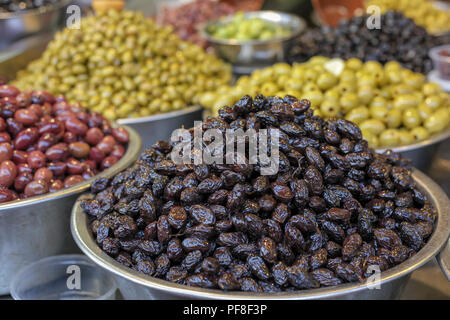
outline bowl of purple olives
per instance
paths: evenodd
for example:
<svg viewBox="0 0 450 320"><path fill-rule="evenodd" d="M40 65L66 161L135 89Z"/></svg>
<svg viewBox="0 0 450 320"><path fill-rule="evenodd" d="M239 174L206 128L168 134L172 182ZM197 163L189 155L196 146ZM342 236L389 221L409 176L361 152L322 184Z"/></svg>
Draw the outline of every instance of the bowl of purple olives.
<svg viewBox="0 0 450 320"><path fill-rule="evenodd" d="M63 25L65 14L65 10L72 0L29 0L25 1L19 0L0 0L0 30L2 30L2 38L0 41L0 48L20 39L40 32L51 31L55 31Z"/></svg>
<svg viewBox="0 0 450 320"><path fill-rule="evenodd" d="M94 178L114 175L129 166L136 160L141 148L141 139L132 128L111 123L101 115L84 109L77 103L69 104L64 97L52 95L43 91L21 91L10 85L0 84L0 260L2 266L0 273L0 294L9 293L9 282L14 272L26 264L50 255L74 252L75 248L69 229L69 217L71 209L78 195L88 189Z"/></svg>

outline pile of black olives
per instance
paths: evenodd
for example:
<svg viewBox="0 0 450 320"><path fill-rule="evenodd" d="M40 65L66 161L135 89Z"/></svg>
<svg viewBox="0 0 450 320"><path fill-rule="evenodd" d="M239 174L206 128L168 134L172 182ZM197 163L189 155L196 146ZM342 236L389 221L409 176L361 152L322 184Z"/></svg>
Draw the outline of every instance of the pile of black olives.
<svg viewBox="0 0 450 320"><path fill-rule="evenodd" d="M393 60L400 62L403 66L416 72L427 73L432 70L432 62L428 56L428 52L431 47L438 45L445 41L445 37L431 36L423 27L416 25L412 19L406 17L400 12L389 11L381 16L379 29L368 29L367 22L370 16L360 16L347 20L342 20L336 28L325 26L316 29L312 29L300 36L291 51L291 61L305 61L312 57L317 55L347 59L355 57L364 61L374 60L383 63Z"/></svg>
<svg viewBox="0 0 450 320"><path fill-rule="evenodd" d="M260 163L253 165L241 154L244 163L204 165L176 164L169 158L174 145L163 140L144 152L135 165L110 179L97 179L91 187L92 198L81 201L81 207L90 218L90 227L99 246L109 255L122 264L147 275L190 286L231 291L276 292L332 286L347 282L363 281L377 268L383 271L403 262L423 247L433 230L436 212L427 198L416 186L406 161L396 153L377 154L369 148L356 124L343 119L326 121L314 115L307 100L299 100L291 96L279 97L245 96L232 106L226 106L219 110L219 116L205 120L202 125L202 131L213 128L223 132L228 129L279 129L279 172L270 176L261 175Z"/></svg>

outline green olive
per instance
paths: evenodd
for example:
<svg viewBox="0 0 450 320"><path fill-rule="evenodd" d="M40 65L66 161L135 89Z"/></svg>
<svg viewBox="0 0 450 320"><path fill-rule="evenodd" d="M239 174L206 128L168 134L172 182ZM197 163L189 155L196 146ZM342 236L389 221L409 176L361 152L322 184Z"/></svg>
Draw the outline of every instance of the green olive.
<svg viewBox="0 0 450 320"><path fill-rule="evenodd" d="M400 135L398 130L394 129L387 129L387 130L382 131L379 137L379 145L382 147L393 147L399 145L400 141Z"/></svg>

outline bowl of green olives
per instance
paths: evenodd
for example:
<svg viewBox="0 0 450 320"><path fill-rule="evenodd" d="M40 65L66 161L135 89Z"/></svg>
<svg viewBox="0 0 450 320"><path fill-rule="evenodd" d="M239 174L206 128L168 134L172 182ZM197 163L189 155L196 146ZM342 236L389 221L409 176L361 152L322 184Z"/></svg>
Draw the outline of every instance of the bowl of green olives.
<svg viewBox="0 0 450 320"><path fill-rule="evenodd" d="M301 18L291 14L284 13L273 11L255 11L245 13L241 12L221 18L219 20L208 22L200 27L200 33L205 39L211 43L214 48L216 53L223 59L233 65L233 71L240 74L247 74L256 69L265 67L277 62L284 61L289 47L293 38L302 33L306 27L305 21Z"/></svg>

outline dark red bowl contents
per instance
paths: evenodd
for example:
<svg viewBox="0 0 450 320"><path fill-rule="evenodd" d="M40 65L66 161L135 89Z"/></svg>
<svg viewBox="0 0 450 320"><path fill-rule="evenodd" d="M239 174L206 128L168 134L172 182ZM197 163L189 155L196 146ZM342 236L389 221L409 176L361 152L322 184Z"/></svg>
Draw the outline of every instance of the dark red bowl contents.
<svg viewBox="0 0 450 320"><path fill-rule="evenodd" d="M448 49L444 49L438 52L438 53L440 57L444 57L442 59L438 59L437 62L439 73L443 79L450 80L450 50Z"/></svg>
<svg viewBox="0 0 450 320"><path fill-rule="evenodd" d="M26 198L71 187L92 177L115 164L125 153L129 137L128 132L123 128L113 128L108 120L98 113L86 111L78 104L69 104L64 97L56 97L44 91L21 91L10 85L2 84L0 79L0 204L21 198Z"/></svg>
<svg viewBox="0 0 450 320"><path fill-rule="evenodd" d="M204 38L201 37L198 29L200 25L209 21L218 19L220 17L232 14L238 11L252 11L261 9L262 1L251 0L253 1L222 1L196 0L177 7L163 7L163 8L156 18L156 21L165 25L172 25L181 39L195 43L210 51L214 50Z"/></svg>

